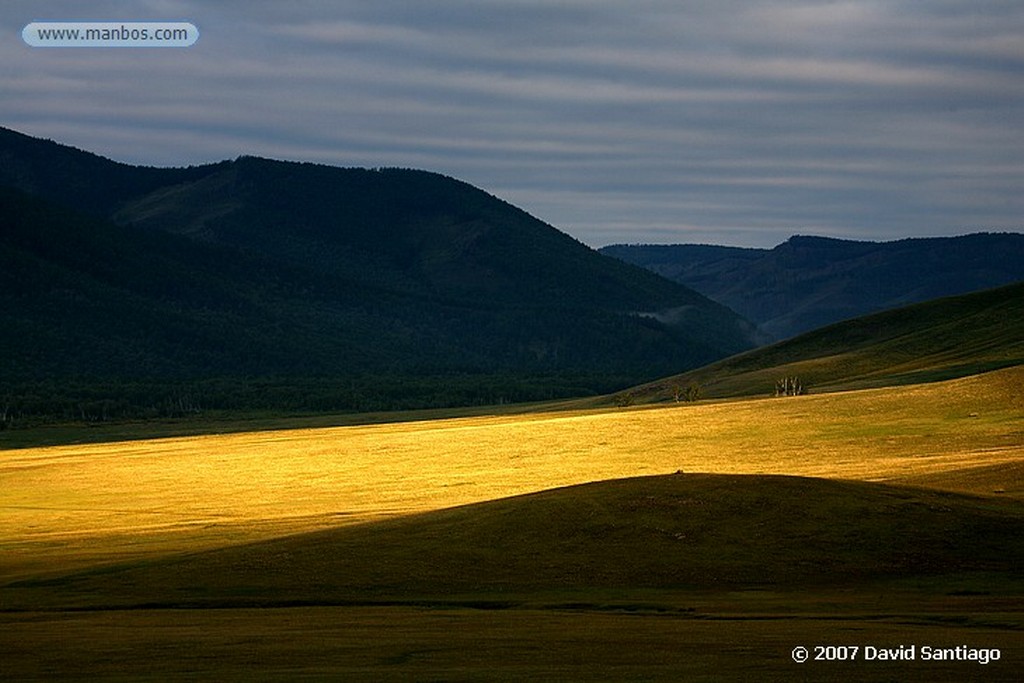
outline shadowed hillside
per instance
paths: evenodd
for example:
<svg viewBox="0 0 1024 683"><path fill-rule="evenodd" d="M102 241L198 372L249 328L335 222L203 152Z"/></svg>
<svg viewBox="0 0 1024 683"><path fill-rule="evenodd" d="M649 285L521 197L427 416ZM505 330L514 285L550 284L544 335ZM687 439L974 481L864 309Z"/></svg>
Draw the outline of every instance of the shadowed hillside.
<svg viewBox="0 0 1024 683"><path fill-rule="evenodd" d="M593 483L375 523L58 578L18 583L5 588L7 606L228 605L321 604L475 596L482 599L522 598L532 594L601 590L696 590L763 587L794 588L856 586L865 581L949 575L1011 576L1024 560L1024 507L1019 502L876 484L774 476L685 475L681 474Z"/></svg>

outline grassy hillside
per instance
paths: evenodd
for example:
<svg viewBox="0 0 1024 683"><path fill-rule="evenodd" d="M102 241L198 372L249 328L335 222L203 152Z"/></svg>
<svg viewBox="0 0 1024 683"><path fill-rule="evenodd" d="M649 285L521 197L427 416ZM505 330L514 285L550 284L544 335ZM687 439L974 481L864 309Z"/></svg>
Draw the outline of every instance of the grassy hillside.
<svg viewBox="0 0 1024 683"><path fill-rule="evenodd" d="M36 596L24 605L41 606L55 599L61 606L94 605L229 606L354 603L459 597L497 600L616 591L634 595L646 590L799 589L852 587L871 580L951 575L964 582L975 572L1005 590L995 577L1024 579L1016 570L1024 563L1024 504L1014 500L998 500L876 484L776 476L680 474L600 482L374 523L46 581L17 583L8 589L7 606L18 605L20 593Z"/></svg>
<svg viewBox="0 0 1024 683"><path fill-rule="evenodd" d="M699 385L702 398L772 395L777 379L796 375L811 393L942 380L1024 363L1024 282L982 292L932 301L836 324L776 344L741 354L690 372L667 378L597 402L608 403L626 396L638 403L672 401L678 389Z"/></svg>

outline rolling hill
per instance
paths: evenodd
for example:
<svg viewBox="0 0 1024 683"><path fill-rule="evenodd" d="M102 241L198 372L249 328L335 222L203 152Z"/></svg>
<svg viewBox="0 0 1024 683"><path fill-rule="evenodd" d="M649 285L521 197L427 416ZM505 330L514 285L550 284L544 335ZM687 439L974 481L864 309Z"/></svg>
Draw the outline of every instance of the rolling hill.
<svg viewBox="0 0 1024 683"><path fill-rule="evenodd" d="M53 578L16 582L6 587L8 609L19 604L19 595L39 595L27 603L34 608L56 603L62 607L234 607L309 604L365 604L427 600L534 600L557 595L595 595L616 589L627 595L655 589L680 591L861 586L864 582L940 575L1011 574L1024 560L1024 506L1019 502L879 484L779 476L678 474L597 482L405 517Z"/></svg>
<svg viewBox="0 0 1024 683"><path fill-rule="evenodd" d="M600 252L649 269L692 288L746 316L774 339L783 339L836 322L936 298L973 292L1024 280L1024 233L979 233L959 237L910 239L883 243L841 240L819 237L796 236L770 250L698 245L614 245L602 248Z"/></svg>
<svg viewBox="0 0 1024 683"><path fill-rule="evenodd" d="M463 182L424 171L348 169L246 157L182 170L130 166L7 130L0 130L0 260L0 341L6 352L0 375L8 415L89 419L183 413L200 409L263 410L370 410L522 401L601 392L721 358L754 345L752 326L733 312L687 288L598 253L517 208Z"/></svg>
<svg viewBox="0 0 1024 683"><path fill-rule="evenodd" d="M737 355L696 370L650 383L616 396L619 400L628 395L631 403L674 401L676 392L694 384L703 398L772 395L777 379L797 376L807 390L813 393L944 380L1024 363L1024 282L990 290L926 302L831 325L785 341Z"/></svg>

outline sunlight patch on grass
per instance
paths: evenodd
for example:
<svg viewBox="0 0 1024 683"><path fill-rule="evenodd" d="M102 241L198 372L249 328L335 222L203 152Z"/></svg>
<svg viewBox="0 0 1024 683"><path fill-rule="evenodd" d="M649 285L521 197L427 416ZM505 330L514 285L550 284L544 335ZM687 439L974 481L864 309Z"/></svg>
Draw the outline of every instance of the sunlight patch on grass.
<svg viewBox="0 0 1024 683"><path fill-rule="evenodd" d="M407 423L246 433L17 450L0 452L0 579L49 568L66 569L104 560L209 547L466 504L591 481L682 471L739 474L780 474L876 481L899 481L911 477L956 490L956 472L988 467L994 474L1018 472L1004 467L1024 460L1023 368L941 383L833 394L641 408L464 418ZM1020 489L976 476L965 480L964 490L982 493Z"/></svg>

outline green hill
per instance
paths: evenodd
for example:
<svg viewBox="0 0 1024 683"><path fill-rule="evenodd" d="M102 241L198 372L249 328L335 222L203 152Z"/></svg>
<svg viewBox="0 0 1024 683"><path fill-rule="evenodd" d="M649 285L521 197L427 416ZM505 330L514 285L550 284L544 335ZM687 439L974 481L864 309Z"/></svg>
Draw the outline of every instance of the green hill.
<svg viewBox="0 0 1024 683"><path fill-rule="evenodd" d="M958 582L972 575L1011 578L1024 561L1024 506L1014 501L877 484L776 476L680 474L599 482L390 520L41 580L24 581L4 587L6 607L228 606L478 600L486 602L576 595L580 598L654 590L691 591L761 588L796 589L856 587L868 582L947 576Z"/></svg>
<svg viewBox="0 0 1024 683"><path fill-rule="evenodd" d="M738 355L689 372L647 384L602 401L606 403L628 396L630 401L642 403L670 401L691 386L699 387L700 398L771 395L778 379L797 376L809 392L820 392L927 382L954 378L1024 363L1024 282L971 294L935 300L828 326L789 340Z"/></svg>

